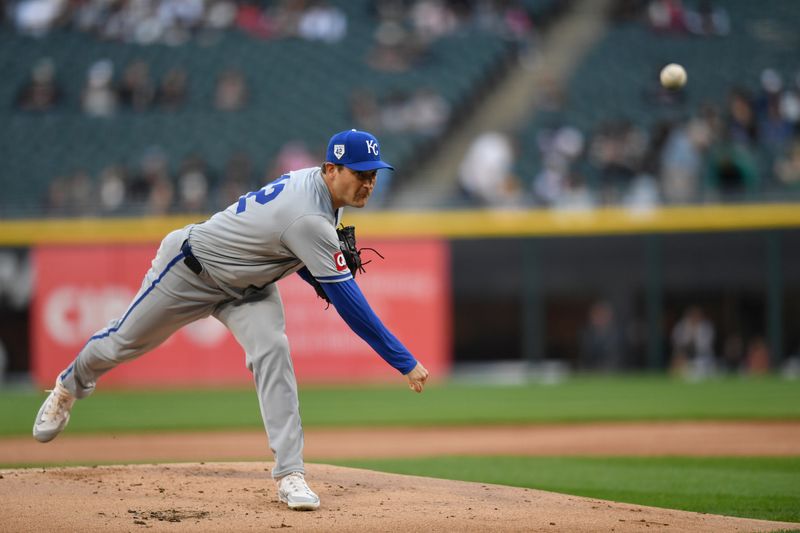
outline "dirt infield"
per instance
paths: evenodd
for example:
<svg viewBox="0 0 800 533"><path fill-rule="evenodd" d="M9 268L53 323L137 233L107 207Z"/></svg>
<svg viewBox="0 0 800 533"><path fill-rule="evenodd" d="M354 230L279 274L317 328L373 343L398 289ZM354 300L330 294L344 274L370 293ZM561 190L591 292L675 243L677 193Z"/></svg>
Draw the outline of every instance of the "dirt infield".
<svg viewBox="0 0 800 533"><path fill-rule="evenodd" d="M294 528L299 531L623 531L769 531L795 528L799 525L676 511L555 494L536 490L386 474L314 463L333 458L462 454L581 455L800 455L800 422L690 423L652 424L617 423L558 426L400 429L309 429L306 434L309 482L322 498L321 510L310 513L293 512L277 502L274 485L269 478L267 440L261 431L200 434L80 436L67 433L45 446L30 439L0 439L0 464L23 464L192 461L185 463L57 468L0 469L0 501L7 512L0 514L0 531L18 532L55 530L80 531L240 531Z"/></svg>
<svg viewBox="0 0 800 533"><path fill-rule="evenodd" d="M313 464L308 466L308 474L323 503L319 511L304 513L291 511L276 501L272 485L265 481L267 463L212 463L12 470L2 473L0 492L5 512L0 520L1 530L17 532L64 531L210 531L233 532L292 528L297 531L497 531L598 532L669 531L680 532L769 531L793 525L652 508L562 495L535 490L398 475Z"/></svg>
<svg viewBox="0 0 800 533"><path fill-rule="evenodd" d="M701 456L800 456L800 421L776 422L690 422L640 423L593 423L589 424L469 427L305 429L305 458L311 462L345 458L381 458L450 455L480 455L503 454L530 455L629 456L668 455ZM68 430L53 442L43 445L28 437L0 439L0 464L34 465L71 463L88 465L106 463L263 460L272 459L262 430L204 433L115 434L83 436L70 434Z"/></svg>

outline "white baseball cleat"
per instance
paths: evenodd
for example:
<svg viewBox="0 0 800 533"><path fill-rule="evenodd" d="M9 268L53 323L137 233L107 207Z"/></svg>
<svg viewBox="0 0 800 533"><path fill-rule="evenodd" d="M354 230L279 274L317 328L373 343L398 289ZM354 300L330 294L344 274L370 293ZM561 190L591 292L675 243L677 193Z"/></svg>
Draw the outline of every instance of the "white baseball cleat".
<svg viewBox="0 0 800 533"><path fill-rule="evenodd" d="M36 440L43 443L53 440L66 426L70 418L70 411L76 399L62 384L60 377L56 382L55 387L42 405L37 415L33 428L33 435Z"/></svg>
<svg viewBox="0 0 800 533"><path fill-rule="evenodd" d="M301 511L314 510L320 507L320 498L307 486L303 473L295 472L287 475L279 480L278 485L278 496L280 501L287 504L290 509Z"/></svg>

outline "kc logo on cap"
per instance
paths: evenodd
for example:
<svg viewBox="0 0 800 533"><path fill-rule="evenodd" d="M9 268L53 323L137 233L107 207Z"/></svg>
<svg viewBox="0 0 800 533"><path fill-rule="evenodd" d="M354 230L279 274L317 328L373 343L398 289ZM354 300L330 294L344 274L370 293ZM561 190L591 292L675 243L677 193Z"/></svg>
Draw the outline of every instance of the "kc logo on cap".
<svg viewBox="0 0 800 533"><path fill-rule="evenodd" d="M371 134L367 132L352 129L340 132L332 136L329 142L326 161L336 164L340 164L356 171L365 171L386 168L394 170L392 166L380 158L380 148L378 140Z"/></svg>

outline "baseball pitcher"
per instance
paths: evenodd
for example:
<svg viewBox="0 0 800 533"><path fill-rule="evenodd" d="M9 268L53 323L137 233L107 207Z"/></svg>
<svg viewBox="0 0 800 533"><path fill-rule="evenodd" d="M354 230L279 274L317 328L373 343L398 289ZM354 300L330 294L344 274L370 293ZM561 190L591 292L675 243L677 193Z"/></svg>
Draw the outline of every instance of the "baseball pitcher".
<svg viewBox="0 0 800 533"><path fill-rule="evenodd" d="M380 158L380 145L372 134L351 129L335 134L329 141L326 160L321 166L289 172L258 190L241 196L239 201L204 222L173 231L164 238L139 291L123 316L92 336L74 360L57 378L55 387L40 408L33 427L33 437L40 442L50 442L67 426L74 401L91 394L102 374L155 348L181 327L211 314L227 327L245 351L247 367L253 375L264 424L276 463L272 475L277 482L279 499L295 510L317 509L321 501L304 480L303 441L296 382L286 334L282 302L275 282L295 272L315 287L316 292L332 304L345 322L391 366L405 376L412 391L422 392L429 373L375 315L353 278L361 264L352 231L337 230L344 206L365 207L374 188L378 169L394 169Z"/></svg>

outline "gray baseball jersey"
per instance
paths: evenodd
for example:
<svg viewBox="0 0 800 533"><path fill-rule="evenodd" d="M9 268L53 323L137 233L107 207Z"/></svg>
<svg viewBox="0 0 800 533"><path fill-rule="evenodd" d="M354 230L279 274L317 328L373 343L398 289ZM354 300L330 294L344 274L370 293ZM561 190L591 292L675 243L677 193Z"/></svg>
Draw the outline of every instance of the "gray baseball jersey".
<svg viewBox="0 0 800 533"><path fill-rule="evenodd" d="M340 257L339 241L335 230L343 209L333 212L330 193L321 175L320 168L316 167L290 172L259 190L242 197L237 203L214 215L209 220L190 229L189 240L194 254L214 281L223 289L239 296L251 288L261 288L294 272L305 265L314 277L321 282L343 281L352 277Z"/></svg>
<svg viewBox="0 0 800 533"><path fill-rule="evenodd" d="M331 196L318 168L309 168L284 175L258 191L245 195L236 203L204 222L173 231L164 238L139 291L124 315L93 335L72 363L60 376L63 385L79 399L92 394L99 377L123 362L137 358L156 347L182 326L211 314L225 325L245 351L246 364L253 374L264 423L275 458L274 476L279 477L291 472L303 472L303 435L297 397L297 386L285 331L283 306L275 282L305 265L319 282L334 283L349 280L352 276L342 257L335 228L342 213L333 211ZM198 273L189 266L184 243L188 240L194 256L203 267Z"/></svg>

